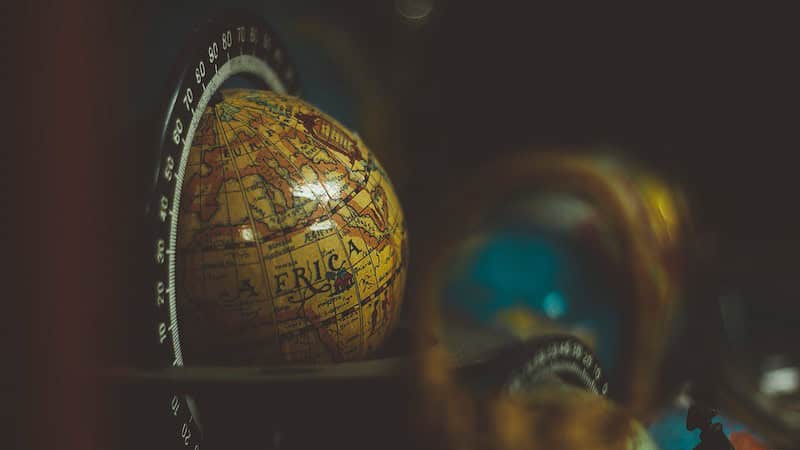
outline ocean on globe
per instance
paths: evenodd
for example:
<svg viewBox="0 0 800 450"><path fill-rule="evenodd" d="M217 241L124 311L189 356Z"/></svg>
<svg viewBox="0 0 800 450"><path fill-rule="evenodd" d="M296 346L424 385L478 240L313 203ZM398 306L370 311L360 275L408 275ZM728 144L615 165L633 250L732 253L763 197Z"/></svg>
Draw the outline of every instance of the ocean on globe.
<svg viewBox="0 0 800 450"><path fill-rule="evenodd" d="M396 325L404 293L407 262L407 233L401 206L385 171L358 136L327 115L299 99L268 91L236 89L222 91L203 112L188 158L182 190L178 231L177 303L181 344L186 364L246 365L250 364L338 362L363 358L377 350Z"/></svg>

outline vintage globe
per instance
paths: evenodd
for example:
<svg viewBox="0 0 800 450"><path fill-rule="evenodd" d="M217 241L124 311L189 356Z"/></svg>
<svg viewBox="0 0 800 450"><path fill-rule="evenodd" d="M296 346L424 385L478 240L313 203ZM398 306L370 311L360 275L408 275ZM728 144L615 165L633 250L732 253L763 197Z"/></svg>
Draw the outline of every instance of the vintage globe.
<svg viewBox="0 0 800 450"><path fill-rule="evenodd" d="M378 349L396 325L404 292L407 258L407 234L402 209L386 173L358 136L316 108L296 98L259 90L225 90L217 95L202 114L188 159L181 196L178 238L177 304L181 342L186 364L244 365L289 362L338 362L366 357Z"/></svg>

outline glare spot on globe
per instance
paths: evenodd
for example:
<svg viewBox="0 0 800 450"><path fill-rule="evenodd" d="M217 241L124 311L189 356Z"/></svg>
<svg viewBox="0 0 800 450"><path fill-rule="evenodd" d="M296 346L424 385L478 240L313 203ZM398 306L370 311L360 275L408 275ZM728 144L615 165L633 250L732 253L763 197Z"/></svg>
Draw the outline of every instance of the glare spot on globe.
<svg viewBox="0 0 800 450"><path fill-rule="evenodd" d="M249 227L242 227L241 230L241 236L242 240L247 241L254 241L254 237L252 229Z"/></svg>
<svg viewBox="0 0 800 450"><path fill-rule="evenodd" d="M330 220L326 220L321 222L315 223L309 226L309 230L312 231L324 231L332 229L334 227L334 223Z"/></svg>
<svg viewBox="0 0 800 450"><path fill-rule="evenodd" d="M330 192L337 192L337 187L335 183L327 182L321 183L315 182L295 186L292 192L294 196L304 198L311 200L321 199L325 199L329 196Z"/></svg>

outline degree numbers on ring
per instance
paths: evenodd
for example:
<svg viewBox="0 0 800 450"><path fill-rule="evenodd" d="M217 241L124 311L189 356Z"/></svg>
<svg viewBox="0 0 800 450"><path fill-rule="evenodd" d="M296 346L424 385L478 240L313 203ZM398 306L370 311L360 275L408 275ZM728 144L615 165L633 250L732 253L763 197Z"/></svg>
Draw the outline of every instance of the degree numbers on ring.
<svg viewBox="0 0 800 450"><path fill-rule="evenodd" d="M181 118L176 118L175 124L173 130L173 141L176 145L180 143L181 139L181 135L183 131L183 125L180 119Z"/></svg>
<svg viewBox="0 0 800 450"><path fill-rule="evenodd" d="M168 155L165 160L164 171L163 176L167 181L171 181L173 176L173 172L175 165L174 158L170 155Z"/></svg>
<svg viewBox="0 0 800 450"><path fill-rule="evenodd" d="M160 238L161 239L157 239L155 249L155 259L158 264L163 264L165 261L166 245L165 240Z"/></svg>
<svg viewBox="0 0 800 450"><path fill-rule="evenodd" d="M221 37L223 50L227 50L232 47L232 34L230 30L228 30L223 33L222 33Z"/></svg>
<svg viewBox="0 0 800 450"><path fill-rule="evenodd" d="M155 286L156 304L159 307L165 305L165 299L164 294L166 290L164 281L157 281Z"/></svg>

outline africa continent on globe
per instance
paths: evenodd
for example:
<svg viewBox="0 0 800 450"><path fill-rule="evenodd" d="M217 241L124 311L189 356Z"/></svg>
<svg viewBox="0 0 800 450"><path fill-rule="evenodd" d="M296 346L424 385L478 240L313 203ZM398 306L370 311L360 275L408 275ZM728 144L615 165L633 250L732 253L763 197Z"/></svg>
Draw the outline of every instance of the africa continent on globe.
<svg viewBox="0 0 800 450"><path fill-rule="evenodd" d="M396 324L404 292L407 251L407 234L401 207L385 172L358 136L322 112L298 99L267 91L225 90L212 100L202 116L188 157L181 196L178 231L177 304L181 344L187 364L264 364L286 362L335 362L363 358L378 348Z"/></svg>

